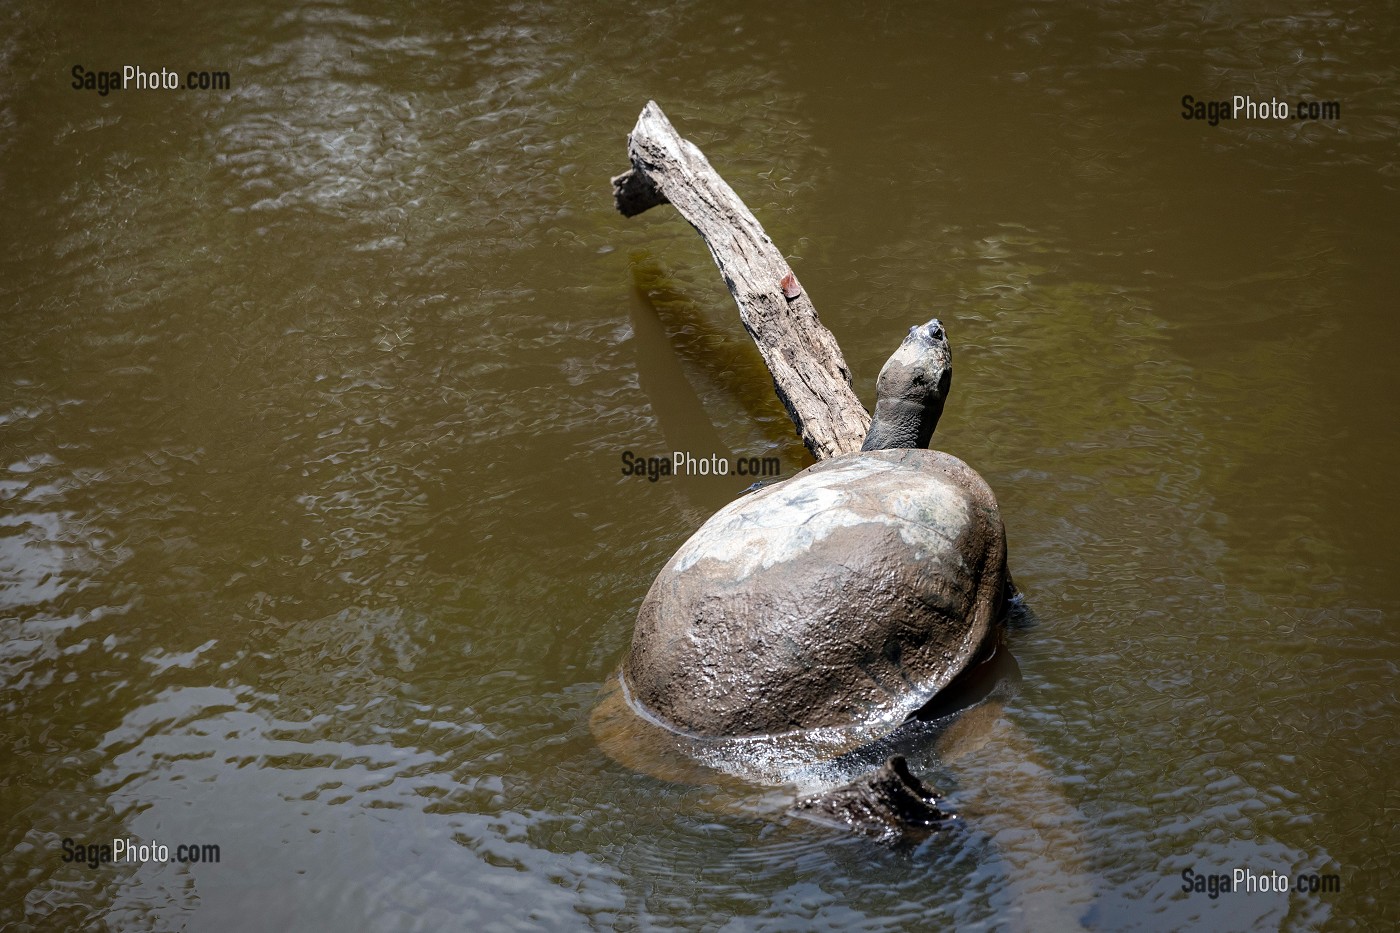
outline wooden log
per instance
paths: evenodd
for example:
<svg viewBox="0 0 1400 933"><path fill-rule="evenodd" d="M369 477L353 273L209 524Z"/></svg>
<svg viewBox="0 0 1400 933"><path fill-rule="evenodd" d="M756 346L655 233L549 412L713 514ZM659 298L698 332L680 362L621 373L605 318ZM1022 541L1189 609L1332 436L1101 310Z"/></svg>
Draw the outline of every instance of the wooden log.
<svg viewBox="0 0 1400 933"><path fill-rule="evenodd" d="M612 179L615 201L620 212L629 217L668 202L700 233L738 306L740 319L757 346L773 378L776 391L807 448L819 460L860 449L871 419L851 388L851 374L833 334L820 323L813 304L782 255L747 206L712 167L697 146L681 137L655 102L649 100L629 138L628 152L633 169Z"/></svg>

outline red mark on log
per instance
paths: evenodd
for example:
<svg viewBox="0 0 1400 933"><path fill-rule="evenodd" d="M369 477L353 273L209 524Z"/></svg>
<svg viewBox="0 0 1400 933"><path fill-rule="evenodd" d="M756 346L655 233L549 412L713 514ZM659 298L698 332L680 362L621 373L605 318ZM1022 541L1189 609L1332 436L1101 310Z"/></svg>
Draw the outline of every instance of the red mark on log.
<svg viewBox="0 0 1400 933"><path fill-rule="evenodd" d="M790 272L783 277L780 283L784 296L787 300L791 301L798 297L801 293L801 289L793 273Z"/></svg>

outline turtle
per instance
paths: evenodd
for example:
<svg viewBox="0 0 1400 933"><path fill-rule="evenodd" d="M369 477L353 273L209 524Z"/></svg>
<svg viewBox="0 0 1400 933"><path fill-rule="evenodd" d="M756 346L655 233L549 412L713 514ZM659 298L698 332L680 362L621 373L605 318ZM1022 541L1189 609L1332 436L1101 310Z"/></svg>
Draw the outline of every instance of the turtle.
<svg viewBox="0 0 1400 933"><path fill-rule="evenodd" d="M1006 535L994 493L976 471L949 453L927 449L951 387L952 353L941 321L914 326L879 373L873 420L860 450L821 461L794 476L740 497L717 511L669 558L641 603L629 649L599 720L617 719L619 703L702 765L764 783L792 782L795 768L886 745L905 723L924 714L996 654L1008 606L1019 598L1007 567ZM944 817L934 796L895 755L876 773L799 802L797 809L857 827L932 826Z"/></svg>

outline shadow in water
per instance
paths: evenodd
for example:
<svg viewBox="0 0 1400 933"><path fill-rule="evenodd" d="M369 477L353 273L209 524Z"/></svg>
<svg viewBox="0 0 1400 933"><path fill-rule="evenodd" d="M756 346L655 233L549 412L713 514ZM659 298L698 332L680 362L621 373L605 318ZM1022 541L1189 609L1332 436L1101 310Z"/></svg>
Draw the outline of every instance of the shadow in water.
<svg viewBox="0 0 1400 933"><path fill-rule="evenodd" d="M743 338L713 324L695 301L674 286L665 271L642 250L632 256L632 286L629 317L634 337L633 346L640 387L646 396L666 445L665 456L683 452L699 457L715 456L733 466L736 453L715 421L712 408L730 412L751 432L756 425L768 444L763 456L779 456L791 476L813 462L798 440L787 415L771 391L772 379L756 350ZM732 472L727 476L677 476L674 481L692 503L706 509L702 519L752 484ZM746 457L756 452L740 451Z"/></svg>
<svg viewBox="0 0 1400 933"><path fill-rule="evenodd" d="M634 297L632 322L642 348L674 362L675 370L689 390L691 383L684 371L704 383L706 388L742 409L747 424L772 424L770 443L801 452L804 467L811 461L796 436L786 413L772 391L772 376L748 337L735 324L717 325L698 302L645 250L636 250L629 256ZM724 306L737 317L737 311L726 295ZM639 327L638 312L645 311ZM675 383L659 383L677 389ZM676 426L688 424L683 419Z"/></svg>
<svg viewBox="0 0 1400 933"><path fill-rule="evenodd" d="M647 398L666 446L666 450L652 455L676 458L681 451L697 457L719 456L727 463L733 462L733 452L723 440L684 371L666 328L662 323L648 290L634 281L629 311L634 337L635 359L640 386ZM735 497L746 485L735 476L687 476L668 479L696 507L704 512L701 519Z"/></svg>

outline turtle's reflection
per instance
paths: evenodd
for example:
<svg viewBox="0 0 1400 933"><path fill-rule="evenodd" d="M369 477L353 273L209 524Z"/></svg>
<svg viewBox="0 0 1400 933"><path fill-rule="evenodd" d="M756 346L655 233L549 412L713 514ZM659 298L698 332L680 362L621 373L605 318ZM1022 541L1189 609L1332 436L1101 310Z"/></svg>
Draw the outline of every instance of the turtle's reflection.
<svg viewBox="0 0 1400 933"><path fill-rule="evenodd" d="M850 727L809 729L773 735L733 737L690 736L667 727L632 702L620 670L608 679L589 723L603 752L631 769L664 780L720 788L752 794L755 786L784 789L791 794L808 793L845 784L895 756L903 757L914 771L937 771L940 763L981 747L1020 682L1019 668L1004 644L892 732L886 723L868 723Z"/></svg>

